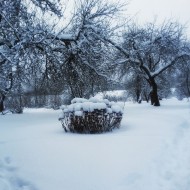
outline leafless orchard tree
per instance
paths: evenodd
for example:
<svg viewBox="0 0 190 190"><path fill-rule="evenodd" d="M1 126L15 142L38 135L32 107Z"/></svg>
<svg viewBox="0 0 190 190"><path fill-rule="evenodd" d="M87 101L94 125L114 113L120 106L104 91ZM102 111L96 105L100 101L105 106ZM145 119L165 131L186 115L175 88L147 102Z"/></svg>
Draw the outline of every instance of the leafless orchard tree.
<svg viewBox="0 0 190 190"><path fill-rule="evenodd" d="M113 34L114 30L111 25L111 21L116 15L119 11L122 5L110 4L105 1L97 0L82 0L80 1L76 1L76 11L73 17L72 23L68 32L70 34L66 36L65 31L61 32L54 38L57 42L60 41L67 50L64 52L65 56L65 60L63 66L65 70L66 80L67 83L71 92L72 96L77 97L89 97L89 95L93 95L97 90L102 90L101 88L105 83L107 79L107 74L109 70L108 62L112 56L110 53L109 44L102 40L105 36L109 37Z"/></svg>
<svg viewBox="0 0 190 190"><path fill-rule="evenodd" d="M173 22L168 22L158 26L152 23L143 28L136 26L135 24L128 28L128 31L125 32L123 36L123 44L119 45L108 39L111 44L123 54L123 58L117 61L118 64L127 64L137 69L149 84L151 88L150 97L152 105L156 106L160 106L158 94L158 88L157 86L158 78L170 68L174 65L181 63L187 64L190 57L190 53L183 32L184 28L177 23Z"/></svg>
<svg viewBox="0 0 190 190"><path fill-rule="evenodd" d="M10 92L13 86L14 81L17 81L17 85L18 89L22 88L21 84L21 80L24 76L21 77L21 74L23 67L26 63L27 59L29 59L28 53L28 49L40 48L39 44L43 41L44 37L44 30L38 30L35 22L33 13L29 13L27 6L23 2L22 0L2 0L0 3L0 72L1 70L0 77L0 112L4 111L4 101L6 97ZM48 10L58 15L62 14L58 8L58 0L53 3L48 0L43 1L37 0L31 0L34 4L40 7L42 11ZM16 76L18 80L14 80Z"/></svg>
<svg viewBox="0 0 190 190"><path fill-rule="evenodd" d="M181 64L177 69L176 67L177 73L176 71L174 82L175 80L175 90L176 94L179 99L186 98L190 98L190 61L186 64Z"/></svg>

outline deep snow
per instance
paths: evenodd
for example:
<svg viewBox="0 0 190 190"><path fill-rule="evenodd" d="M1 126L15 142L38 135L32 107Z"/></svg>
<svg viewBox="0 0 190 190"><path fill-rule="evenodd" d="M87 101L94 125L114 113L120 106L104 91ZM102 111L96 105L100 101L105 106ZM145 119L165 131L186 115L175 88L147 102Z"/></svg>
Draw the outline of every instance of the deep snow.
<svg viewBox="0 0 190 190"><path fill-rule="evenodd" d="M125 108L124 117L122 121L121 128L110 133L91 135L86 135L65 133L58 120L59 111L44 109L25 109L23 115L8 115L0 116L0 190L95 190L189 190L190 186L190 103L186 101L178 101L174 99L161 101L162 107L153 107L146 103L140 104L126 103Z"/></svg>

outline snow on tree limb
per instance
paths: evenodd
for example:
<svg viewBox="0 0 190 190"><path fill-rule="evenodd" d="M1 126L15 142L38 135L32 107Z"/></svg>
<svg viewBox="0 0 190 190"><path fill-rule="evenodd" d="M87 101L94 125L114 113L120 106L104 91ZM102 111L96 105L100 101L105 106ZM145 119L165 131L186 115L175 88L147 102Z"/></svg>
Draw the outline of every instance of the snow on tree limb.
<svg viewBox="0 0 190 190"><path fill-rule="evenodd" d="M151 72L151 76L154 77L156 77L166 70L170 67L177 63L178 61L182 59L183 62L184 60L184 62L189 59L190 59L190 54L184 54L180 55L174 58L174 60L173 60L169 63L164 66L161 67L154 72Z"/></svg>

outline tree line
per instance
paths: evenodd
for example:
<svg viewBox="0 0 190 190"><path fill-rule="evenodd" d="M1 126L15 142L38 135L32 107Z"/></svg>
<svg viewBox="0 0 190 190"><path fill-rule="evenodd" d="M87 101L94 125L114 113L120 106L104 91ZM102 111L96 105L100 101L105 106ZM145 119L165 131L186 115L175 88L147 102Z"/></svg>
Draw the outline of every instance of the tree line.
<svg viewBox="0 0 190 190"><path fill-rule="evenodd" d="M10 108L16 112L21 113L24 107L38 107L49 104L58 106L63 101L69 100L75 97L83 97L88 98L100 91L119 89L126 89L130 97L139 103L143 100L150 101L153 106L160 106L160 98L165 98L170 94L171 89L175 89L176 95L181 98L190 96L190 45L188 40L185 36L184 27L177 22L167 21L160 25L153 23L149 23L143 27L133 23L125 22L125 18L120 24L118 21L125 6L119 3L115 4L99 0L81 0L75 2L75 9L69 19L62 8L66 3L66 1L61 2L57 0L53 2L49 0L30 0L26 1L20 0L2 0L0 3L0 112L4 111L6 107ZM50 23L49 18L66 18L70 21L64 26L58 25ZM61 99L62 93L65 96Z"/></svg>

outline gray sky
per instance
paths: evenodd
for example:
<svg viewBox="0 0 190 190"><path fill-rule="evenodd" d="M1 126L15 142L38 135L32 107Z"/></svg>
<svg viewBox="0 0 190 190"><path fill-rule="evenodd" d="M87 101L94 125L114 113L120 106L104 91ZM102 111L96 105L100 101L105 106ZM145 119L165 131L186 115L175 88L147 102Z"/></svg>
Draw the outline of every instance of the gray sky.
<svg viewBox="0 0 190 190"><path fill-rule="evenodd" d="M180 23L186 26L187 27L186 32L188 37L190 38L190 0L110 0L108 1L114 2L118 2L118 1L126 3L127 2L128 4L126 8L127 8L126 14L133 18L140 24L141 24L148 22L154 22L156 17L157 24L160 23L164 22L164 20L171 19ZM75 0L69 0L65 1L65 0L63 1L68 3L67 11L70 12L73 10L72 5L74 1Z"/></svg>
<svg viewBox="0 0 190 190"><path fill-rule="evenodd" d="M166 19L171 19L171 18L178 21L182 24L184 24L188 27L187 30L188 36L190 36L190 0L130 0L130 2L127 9L128 14L132 17L135 17L136 19L140 24L146 22L153 21L156 16L158 21L158 22L162 22ZM122 1L125 2L125 0Z"/></svg>

